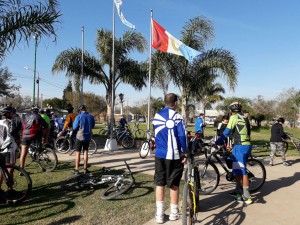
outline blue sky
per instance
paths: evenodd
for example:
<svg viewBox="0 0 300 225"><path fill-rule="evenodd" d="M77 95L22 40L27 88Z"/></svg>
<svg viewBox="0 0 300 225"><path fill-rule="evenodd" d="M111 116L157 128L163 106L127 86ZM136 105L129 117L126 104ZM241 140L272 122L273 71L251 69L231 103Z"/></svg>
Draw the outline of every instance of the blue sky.
<svg viewBox="0 0 300 225"><path fill-rule="evenodd" d="M266 99L274 99L282 92L292 87L299 89L300 76L300 1L296 0L254 0L250 1L232 0L143 0L123 0L122 11L127 20L136 26L136 31L142 33L149 42L150 30L150 10L153 9L154 19L176 38L180 39L180 32L187 21L197 16L204 16L213 22L215 30L215 39L206 49L223 48L232 52L239 64L238 84L234 92L227 90L225 96L232 96L254 98L260 94ZM95 48L96 30L102 28L112 30L112 0L65 0L60 3L60 9L62 14L61 23L58 28L58 40L54 42L48 38L43 38L39 44L37 52L37 70L41 76L40 88L43 98L62 97L63 89L68 82L63 73L52 76L51 69L57 55L62 51L74 47L81 48L81 27L85 26L84 41L84 49L97 56ZM22 85L21 94L32 96L33 78L33 71L25 70L24 66L34 68L34 38L28 47L22 42L4 61L1 66L7 66L17 79L14 83ZM120 85L115 93L125 93L126 104L130 105L146 100L148 93L147 87L140 91L136 91L127 85ZM104 96L106 91L102 85L91 85L84 81L84 90ZM120 37L122 33L128 29L120 20L116 13L116 37ZM136 60L146 60L149 56L149 50L143 54L132 54ZM152 89L153 97L162 97L162 90ZM179 90L171 86L169 92L179 93ZM221 79L222 84L227 87L225 80Z"/></svg>

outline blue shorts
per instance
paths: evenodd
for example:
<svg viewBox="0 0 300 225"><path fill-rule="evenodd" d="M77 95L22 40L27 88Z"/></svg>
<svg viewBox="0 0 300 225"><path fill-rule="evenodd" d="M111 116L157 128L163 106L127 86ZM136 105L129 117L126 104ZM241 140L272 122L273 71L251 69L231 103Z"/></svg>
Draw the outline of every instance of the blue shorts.
<svg viewBox="0 0 300 225"><path fill-rule="evenodd" d="M247 160L251 153L252 147L251 145L235 145L233 148L232 153L233 163L232 167L234 176L235 175L247 175L246 168L247 163L246 165Z"/></svg>

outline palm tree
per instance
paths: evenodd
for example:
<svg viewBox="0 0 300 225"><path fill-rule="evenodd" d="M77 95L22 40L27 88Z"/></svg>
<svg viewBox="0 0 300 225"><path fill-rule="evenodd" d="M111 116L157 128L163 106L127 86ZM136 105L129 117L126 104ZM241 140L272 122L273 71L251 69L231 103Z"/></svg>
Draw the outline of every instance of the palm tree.
<svg viewBox="0 0 300 225"><path fill-rule="evenodd" d="M118 87L120 83L124 83L132 85L137 90L141 90L144 85L145 87L145 81L147 77L147 72L145 69L145 63L140 63L130 58L129 59L129 54L136 49L140 53L146 51L146 39L141 34L134 31L127 31L119 38L115 40L115 79L114 81L115 85L114 90ZM102 29L97 31L96 48L100 58L95 57L86 51L84 53L83 75L84 79L88 79L92 84L103 84L106 91L107 115L111 116L111 106L112 83L113 79L112 72L112 32ZM72 48L62 52L58 55L52 68L54 74L62 71L66 71L66 75L75 78L75 80L81 77L81 61L82 53L80 48Z"/></svg>
<svg viewBox="0 0 300 225"><path fill-rule="evenodd" d="M58 23L58 19L61 15L56 9L58 6L57 0L45 0L33 2L29 3L28 1L16 0L0 0L0 60L4 60L6 52L13 50L16 45L24 39L28 44L33 35L37 34L42 37L43 35L56 38L56 29L54 25Z"/></svg>
<svg viewBox="0 0 300 225"><path fill-rule="evenodd" d="M218 77L222 77L226 79L229 86L232 90L236 86L238 70L236 60L229 51L222 49L215 49L204 51L204 47L211 41L214 35L212 23L204 17L196 17L196 18L189 20L183 29L181 38L182 42L194 49L204 52L201 58L199 58L190 63L182 57L162 52L155 52L153 56L154 60L152 62L153 71L157 71L160 66L164 65L166 69L171 76L174 83L181 90L182 106L182 116L186 119L186 114L188 102L188 98L195 92L191 87L195 84L195 81L200 79L201 76L207 76L207 74L214 74ZM198 89L202 88L201 82L197 82L198 86Z"/></svg>

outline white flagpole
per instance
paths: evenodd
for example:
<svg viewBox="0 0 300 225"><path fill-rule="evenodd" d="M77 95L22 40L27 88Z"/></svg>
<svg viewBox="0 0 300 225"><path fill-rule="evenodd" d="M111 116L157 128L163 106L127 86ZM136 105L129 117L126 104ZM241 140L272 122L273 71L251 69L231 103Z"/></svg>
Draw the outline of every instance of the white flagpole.
<svg viewBox="0 0 300 225"><path fill-rule="evenodd" d="M82 26L82 54L81 69L81 82L80 86L81 84L80 93L80 105L84 104L83 103L83 77L84 71L83 73L84 59L84 26Z"/></svg>
<svg viewBox="0 0 300 225"><path fill-rule="evenodd" d="M150 22L150 45L149 50L150 54L149 59L149 68L148 85L148 91L149 89L148 98L148 116L147 127L147 131L150 131L150 121L151 99L151 72L152 56L152 21L153 15L153 11L151 8L151 12L150 17L151 17ZM151 138L150 137L146 137L149 138ZM146 135L148 136L148 134Z"/></svg>

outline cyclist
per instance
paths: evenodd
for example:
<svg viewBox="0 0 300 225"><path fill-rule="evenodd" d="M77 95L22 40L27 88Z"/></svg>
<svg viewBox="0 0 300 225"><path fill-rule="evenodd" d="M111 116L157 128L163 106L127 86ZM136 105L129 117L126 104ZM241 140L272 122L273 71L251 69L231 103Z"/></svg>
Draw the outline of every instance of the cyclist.
<svg viewBox="0 0 300 225"><path fill-rule="evenodd" d="M22 122L20 117L16 112L16 110L13 106L12 108L12 131L11 133L14 138L16 143L19 144L20 142L20 137L22 136L20 136L22 128Z"/></svg>
<svg viewBox="0 0 300 225"><path fill-rule="evenodd" d="M205 120L204 122L205 115L204 113L200 113L199 117L196 119L195 124L195 133L198 133L200 137L200 138L204 139L204 127L206 126L205 124Z"/></svg>
<svg viewBox="0 0 300 225"><path fill-rule="evenodd" d="M41 141L42 137L42 129L48 128L48 124L46 122L39 114L39 108L36 106L32 106L31 111L33 112L30 114L26 115L22 123L23 130L22 133L21 146L20 167L24 168L26 156L31 142L37 140Z"/></svg>
<svg viewBox="0 0 300 225"><path fill-rule="evenodd" d="M80 114L76 116L76 117L73 124L73 129L75 133L76 131L76 153L75 164L75 168L72 172L75 174L79 174L78 168L79 170L80 156L81 150L83 150L84 154L84 174L89 173L88 168L87 170L88 160L88 149L92 134L92 129L94 128L95 124L94 116L87 112L86 110L87 110L85 105L81 105L79 108L80 112Z"/></svg>
<svg viewBox="0 0 300 225"><path fill-rule="evenodd" d="M230 193L231 195L235 195L235 199L239 202L244 202L247 204L251 204L252 202L251 196L249 190L249 179L246 170L246 162L251 153L252 148L251 146L249 132L247 123L243 115L241 115L241 111L242 107L241 103L237 102L234 102L229 105L229 109L231 110L232 114L230 117L228 124L226 128L222 134L215 143L218 145L222 145L228 136L232 133L233 143L233 147L232 151L233 163L232 167L235 178L236 184L236 188L234 192Z"/></svg>
<svg viewBox="0 0 300 225"><path fill-rule="evenodd" d="M286 162L286 159L284 151L283 152L284 146L284 139L286 139L289 137L284 133L283 126L285 119L281 117L272 125L271 129L270 148L271 146L270 159L270 166L273 166L274 158L276 151L277 150L280 152L284 167L285 166L290 166L290 164Z"/></svg>
<svg viewBox="0 0 300 225"><path fill-rule="evenodd" d="M155 218L157 223L164 223L164 191L166 185L170 190L170 205L171 211L169 216L169 220L175 220L179 219L178 201L179 191L179 185L183 171L183 165L186 161L186 131L182 116L175 111L178 103L178 96L172 93L170 93L165 96L165 108L158 112L153 119L152 123L155 133L156 152L155 153L155 169L154 182L156 186L156 214Z"/></svg>
<svg viewBox="0 0 300 225"><path fill-rule="evenodd" d="M217 137L220 137L226 128L229 120L229 115L224 115L222 118L222 122L218 124L217 133Z"/></svg>
<svg viewBox="0 0 300 225"><path fill-rule="evenodd" d="M48 146L49 144L49 137L51 125L50 123L50 119L48 115L49 114L45 114L45 110L44 109L40 109L40 115L45 121L48 125L48 127L43 129L42 131L43 133L43 143Z"/></svg>
<svg viewBox="0 0 300 225"><path fill-rule="evenodd" d="M62 131L60 134L61 135L63 135L67 129L71 130L72 131L73 122L74 122L77 115L76 113L73 113L74 108L73 107L71 104L68 104L66 108L66 109L68 112L68 114L65 120ZM73 132L71 134L71 149L75 148L74 147L74 137L76 134L77 133Z"/></svg>

